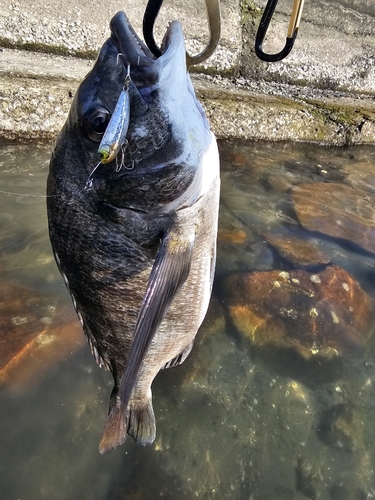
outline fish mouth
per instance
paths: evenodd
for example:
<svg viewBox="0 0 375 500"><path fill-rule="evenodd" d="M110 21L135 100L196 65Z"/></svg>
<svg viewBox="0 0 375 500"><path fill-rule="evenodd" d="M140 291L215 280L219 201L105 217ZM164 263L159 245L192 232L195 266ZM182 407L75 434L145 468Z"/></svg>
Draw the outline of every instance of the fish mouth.
<svg viewBox="0 0 375 500"><path fill-rule="evenodd" d="M139 38L124 12L118 12L112 19L110 23L111 34L111 38L121 55L121 59L126 67L130 63L132 78L138 87L136 79L141 86L156 82L163 68L172 61L178 59L180 64L182 59L186 65L185 46L181 23L177 21L173 21L168 27L162 42L161 49L162 55L158 58L155 57L143 41Z"/></svg>

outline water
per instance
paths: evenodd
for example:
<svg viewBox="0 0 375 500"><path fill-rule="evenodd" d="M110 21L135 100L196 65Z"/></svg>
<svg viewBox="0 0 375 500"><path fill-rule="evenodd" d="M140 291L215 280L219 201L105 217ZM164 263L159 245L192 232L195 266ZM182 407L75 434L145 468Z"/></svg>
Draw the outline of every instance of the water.
<svg viewBox="0 0 375 500"><path fill-rule="evenodd" d="M0 190L15 194L0 194L0 271L2 279L0 333L0 496L6 500L133 499L254 499L258 500L318 498L324 500L375 498L375 403L375 361L372 334L375 263L371 247L374 237L375 147L329 148L307 145L254 143L238 144L224 142L220 144L222 161L222 196L216 284L210 308L190 358L180 367L163 371L152 385L158 434L154 445L142 449L131 441L102 457L96 447L104 424L112 382L110 375L97 367L86 345L67 292L52 257L48 236L44 195L50 147L3 145L0 150ZM292 325L293 348L288 350L278 338L258 347L236 327L236 317L230 318L231 293L227 280L230 273L258 273L259 280L274 270L276 274L269 295L287 282L290 302L283 308L285 325ZM309 314L304 315L298 290L292 287L298 272L316 286L326 267L340 273L342 287L363 291L345 323L338 298L329 291L319 304L308 302ZM299 335L310 335L316 324L312 310L328 304L334 310L326 321L325 335L338 334L314 359L315 344L300 350ZM319 219L318 228L308 229L297 221L297 208L291 201L297 185L318 186L318 191L301 198L309 200L301 210ZM273 298L263 311L257 310L262 321L270 321ZM349 233L332 235L336 228L350 226L356 235L351 242ZM292 241L291 249L283 248L280 241Z"/></svg>

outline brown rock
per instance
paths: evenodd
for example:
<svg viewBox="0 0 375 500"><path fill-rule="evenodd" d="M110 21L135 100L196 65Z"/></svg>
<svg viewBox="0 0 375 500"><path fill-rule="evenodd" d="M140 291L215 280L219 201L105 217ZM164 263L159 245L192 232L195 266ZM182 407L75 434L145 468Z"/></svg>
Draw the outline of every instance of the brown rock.
<svg viewBox="0 0 375 500"><path fill-rule="evenodd" d="M84 343L84 338L81 327L75 316L73 308L57 306L55 298L39 294L33 290L18 284L4 282L0 289L0 382L13 387L32 383L36 381L41 374L72 352Z"/></svg>
<svg viewBox="0 0 375 500"><path fill-rule="evenodd" d="M33 338L46 328L47 324L51 322L56 306L56 300L47 296L43 296L25 287L15 283L3 282L0 289L0 369L4 367L13 357L17 353L23 349Z"/></svg>
<svg viewBox="0 0 375 500"><path fill-rule="evenodd" d="M241 244L245 242L247 238L246 232L242 230L219 230L218 235L218 241L221 242L228 242L236 244Z"/></svg>
<svg viewBox="0 0 375 500"><path fill-rule="evenodd" d="M19 388L32 385L37 382L47 371L52 369L59 362L65 359L79 349L84 343L84 337L80 323L76 321L67 324L49 328L42 331L22 348L0 371L0 382L12 388Z"/></svg>
<svg viewBox="0 0 375 500"><path fill-rule="evenodd" d="M320 264L328 264L331 258L322 252L313 244L307 241L297 237L280 235L269 232L262 232L261 235L269 244L275 248L282 257L294 265L305 267Z"/></svg>
<svg viewBox="0 0 375 500"><path fill-rule="evenodd" d="M267 176L266 180L271 192L276 194L283 195L291 189L294 185L291 179L290 179L285 175L281 175L278 173L272 173Z"/></svg>
<svg viewBox="0 0 375 500"><path fill-rule="evenodd" d="M222 160L227 162L235 166L246 166L249 162L249 160L245 154L231 149L230 148L220 149L220 156Z"/></svg>
<svg viewBox="0 0 375 500"><path fill-rule="evenodd" d="M230 275L222 285L223 297L235 326L245 336L250 339L253 345L260 347L271 347L279 349L291 349L305 360L318 356L328 360L342 356L351 356L362 352L364 343L372 332L372 303L370 298L354 280L342 269L336 266L330 266L318 274L312 274L302 270L260 272Z"/></svg>
<svg viewBox="0 0 375 500"><path fill-rule="evenodd" d="M296 213L300 222L306 229L323 233L335 237L344 239L361 246L366 250L375 253L375 197L363 191L338 183L307 183L296 186L291 193Z"/></svg>
<svg viewBox="0 0 375 500"><path fill-rule="evenodd" d="M372 162L371 155L361 160L353 162L352 161L344 165L342 169L345 175L345 179L348 184L354 188L360 189L367 192L374 194L375 186L375 175Z"/></svg>

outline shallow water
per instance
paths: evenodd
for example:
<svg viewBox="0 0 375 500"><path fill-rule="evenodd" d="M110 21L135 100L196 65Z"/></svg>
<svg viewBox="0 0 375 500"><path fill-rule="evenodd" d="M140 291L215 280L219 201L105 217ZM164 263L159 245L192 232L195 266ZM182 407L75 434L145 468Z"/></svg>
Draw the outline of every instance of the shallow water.
<svg viewBox="0 0 375 500"><path fill-rule="evenodd" d="M191 355L182 366L163 371L153 384L154 407L157 423L157 438L153 445L142 449L131 440L103 457L96 450L106 415L112 384L110 375L97 367L84 341L70 299L52 257L48 236L44 195L50 147L9 145L0 147L0 272L4 291L1 301L0 340L0 443L0 498L22 500L95 498L106 499L242 499L267 500L316 498L323 499L367 499L375 497L375 389L374 340L363 341L360 356L341 353L339 368L324 356L316 363L305 363L299 356L283 358L285 352L277 345L267 346L261 354L233 324L221 289L229 272L264 273L274 270L288 274L302 269L315 277L329 265L345 270L366 293L371 302L375 297L375 260L371 247L375 231L375 205L371 204L375 191L375 147L327 148L309 145L221 142L222 194L216 282L210 308ZM321 219L335 198L343 198L343 211L330 216L328 227L309 230L298 221L291 194L295 186L309 183L323 189L339 185L339 190L327 195L326 206L313 206L319 195L311 195L311 210ZM303 240L326 257L301 264L270 242L273 236ZM363 220L366 227L354 241L327 233L350 219L357 230ZM22 343L22 338L9 350L8 323L12 325L12 340L21 327L27 336L32 328L35 336ZM340 186L354 188L354 195L341 194ZM370 326L375 315L371 310Z"/></svg>

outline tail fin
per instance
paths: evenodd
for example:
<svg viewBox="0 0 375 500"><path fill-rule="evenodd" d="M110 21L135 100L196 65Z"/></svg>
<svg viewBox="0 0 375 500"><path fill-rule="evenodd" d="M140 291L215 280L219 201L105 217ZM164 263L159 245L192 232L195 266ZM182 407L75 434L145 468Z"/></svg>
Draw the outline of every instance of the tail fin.
<svg viewBox="0 0 375 500"><path fill-rule="evenodd" d="M144 446L151 443L155 440L156 430L156 425L154 413L152 405L151 396L142 401L143 405L139 405L139 400L136 407L131 400L128 410L128 418L123 414L120 405L114 404L109 413L99 444L99 450L101 454L108 452L125 442L127 433L138 443Z"/></svg>
<svg viewBox="0 0 375 500"><path fill-rule="evenodd" d="M141 402L144 406L140 406L138 400L136 407L133 402L130 402L129 413L128 428L127 432L136 442L144 446L151 443L155 440L156 432L156 426L154 413L151 398L147 398Z"/></svg>
<svg viewBox="0 0 375 500"><path fill-rule="evenodd" d="M113 405L108 416L99 444L99 452L103 454L111 450L124 443L126 436L126 423L124 419L124 416L119 406Z"/></svg>

